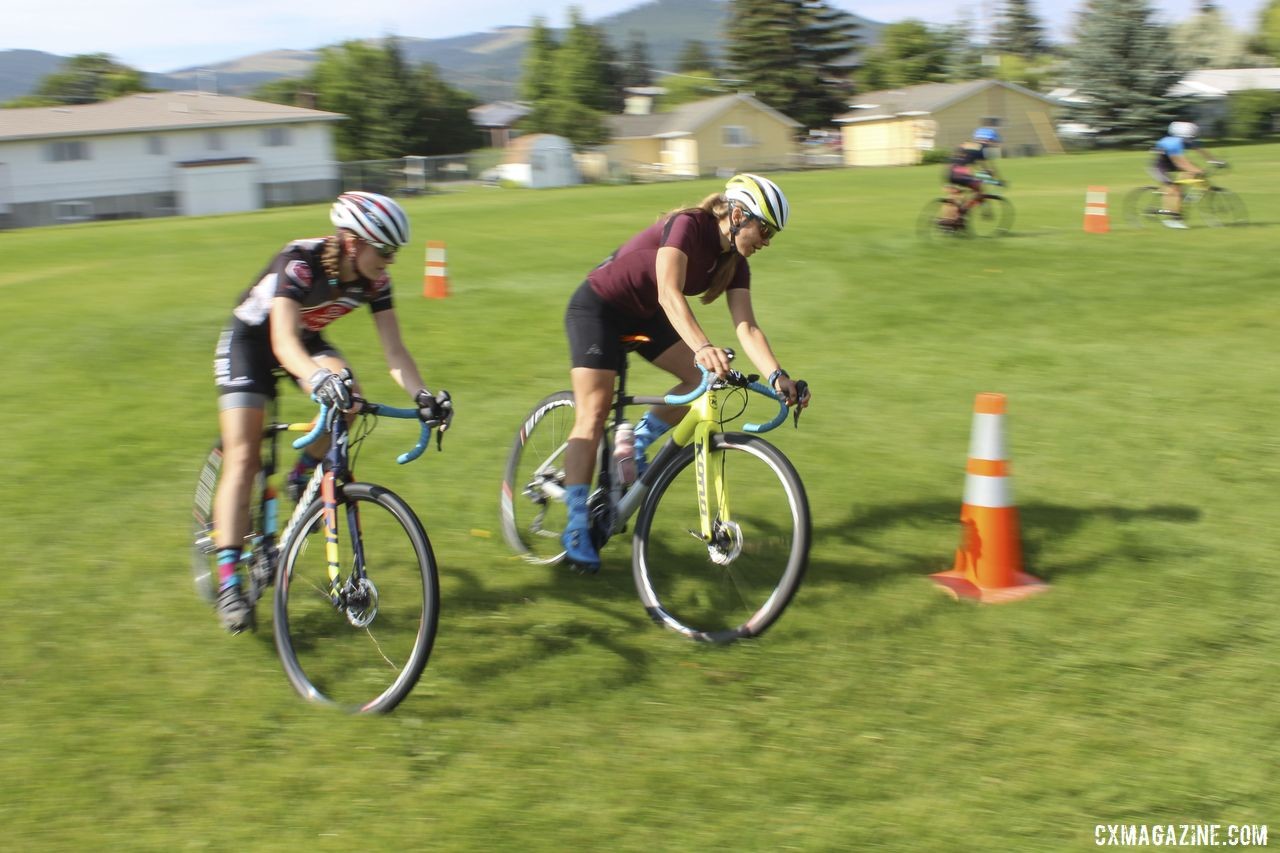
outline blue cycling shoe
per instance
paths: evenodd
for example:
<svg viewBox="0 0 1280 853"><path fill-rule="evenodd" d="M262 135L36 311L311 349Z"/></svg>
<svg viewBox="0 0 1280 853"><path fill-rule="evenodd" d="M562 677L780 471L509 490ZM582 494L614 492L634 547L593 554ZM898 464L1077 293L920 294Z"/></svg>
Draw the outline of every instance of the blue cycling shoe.
<svg viewBox="0 0 1280 853"><path fill-rule="evenodd" d="M590 528L585 526L567 528L562 534L561 541L566 550L565 555L566 559L576 571L588 574L597 573L600 567L600 557L591 538Z"/></svg>

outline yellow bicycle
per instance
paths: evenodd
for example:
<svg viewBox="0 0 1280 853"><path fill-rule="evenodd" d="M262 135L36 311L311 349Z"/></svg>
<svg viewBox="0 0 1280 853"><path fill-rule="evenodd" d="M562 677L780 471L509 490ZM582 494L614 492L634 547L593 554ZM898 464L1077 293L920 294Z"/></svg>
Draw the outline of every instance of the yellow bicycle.
<svg viewBox="0 0 1280 853"><path fill-rule="evenodd" d="M1212 227L1236 226L1248 224L1247 208L1236 192L1213 183L1212 175L1228 168L1224 162L1213 161L1202 175L1178 179L1173 182L1183 188L1181 215L1183 220ZM1127 195L1124 204L1125 217L1130 224L1139 227L1156 224L1176 215L1167 209L1166 187L1150 185L1134 189Z"/></svg>
<svg viewBox="0 0 1280 853"><path fill-rule="evenodd" d="M646 397L627 395L625 355L618 376L612 417L600 446L597 485L589 501L593 537L599 549L635 516L632 567L637 590L647 612L659 624L697 641L721 643L758 635L778 619L798 589L806 569L811 536L810 512L804 487L793 465L781 451L758 435L784 423L790 410L759 378L732 371L724 381L705 371L702 384L690 394ZM565 557L559 538L566 524L564 457L574 420L573 393L563 390L542 399L521 424L508 459L501 492L501 521L504 537L515 553L535 564L556 564ZM671 437L635 482L624 482L625 469L613 457L613 434L625 422L627 405L691 405L688 414L670 431ZM725 425L745 413L750 392L767 398L780 408L768 423L745 423L741 432L725 432ZM624 338L630 347L643 340ZM803 397L808 386L796 383ZM797 427L801 408L793 410Z"/></svg>

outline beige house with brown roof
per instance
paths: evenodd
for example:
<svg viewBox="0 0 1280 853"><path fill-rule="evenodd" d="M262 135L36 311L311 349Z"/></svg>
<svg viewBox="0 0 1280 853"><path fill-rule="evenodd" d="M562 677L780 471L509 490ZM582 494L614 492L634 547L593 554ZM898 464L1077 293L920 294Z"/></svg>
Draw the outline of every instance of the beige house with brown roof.
<svg viewBox="0 0 1280 853"><path fill-rule="evenodd" d="M685 104L669 112L628 114L607 117L612 140L606 149L609 160L624 172L670 177L693 177L750 170L766 171L787 166L796 152L796 136L802 125L746 93L737 93Z"/></svg>
<svg viewBox="0 0 1280 853"><path fill-rule="evenodd" d="M862 94L836 122L842 126L842 141L845 166L907 165L921 163L925 150L938 149L948 151L971 137L976 127L996 126L1002 137L1002 156L1030 156L1063 151L1055 130L1056 102L1024 87L997 80L979 80L960 83L933 83Z"/></svg>
<svg viewBox="0 0 1280 853"><path fill-rule="evenodd" d="M319 201L337 192L338 174L332 139L333 122L346 118L339 114L198 92L159 92L133 95L96 104L0 110L0 227L32 226L61 222L184 214L195 215L246 211L268 206Z"/></svg>

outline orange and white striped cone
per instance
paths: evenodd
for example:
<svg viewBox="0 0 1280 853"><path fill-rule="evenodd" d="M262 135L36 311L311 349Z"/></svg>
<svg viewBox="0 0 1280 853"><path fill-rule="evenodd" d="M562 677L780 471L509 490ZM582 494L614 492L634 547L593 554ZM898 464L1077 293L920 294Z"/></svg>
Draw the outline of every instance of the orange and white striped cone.
<svg viewBox="0 0 1280 853"><path fill-rule="evenodd" d="M1084 215L1083 230L1087 233L1108 233L1110 229L1107 205L1107 187L1101 186L1090 186L1087 190Z"/></svg>
<svg viewBox="0 0 1280 853"><path fill-rule="evenodd" d="M931 575L934 582L956 597L972 598L985 603L997 603L1019 599L1049 587L1043 581L1023 572L1018 515L1013 499L1009 466L1004 437L1005 395L993 393L981 393L976 396L961 515L962 541L956 553L953 569Z"/></svg>
<svg viewBox="0 0 1280 853"><path fill-rule="evenodd" d="M449 295L446 260L446 251L444 242L431 241L426 244L423 297L428 298L444 298Z"/></svg>

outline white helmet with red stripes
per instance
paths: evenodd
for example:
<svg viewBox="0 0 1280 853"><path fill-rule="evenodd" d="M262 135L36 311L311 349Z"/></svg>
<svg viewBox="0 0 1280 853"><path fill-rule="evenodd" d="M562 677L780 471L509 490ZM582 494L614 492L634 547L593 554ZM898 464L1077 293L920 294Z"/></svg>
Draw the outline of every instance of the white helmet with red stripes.
<svg viewBox="0 0 1280 853"><path fill-rule="evenodd" d="M350 230L362 239L378 248L398 249L408 243L410 235L408 218L404 211L394 200L379 194L357 191L349 191L340 195L332 206L330 214L331 222L338 228Z"/></svg>

